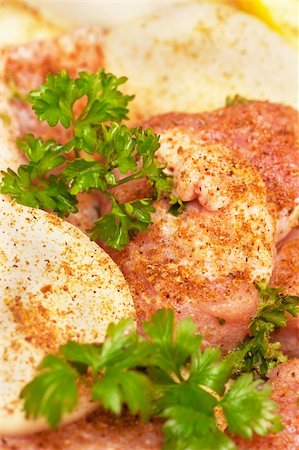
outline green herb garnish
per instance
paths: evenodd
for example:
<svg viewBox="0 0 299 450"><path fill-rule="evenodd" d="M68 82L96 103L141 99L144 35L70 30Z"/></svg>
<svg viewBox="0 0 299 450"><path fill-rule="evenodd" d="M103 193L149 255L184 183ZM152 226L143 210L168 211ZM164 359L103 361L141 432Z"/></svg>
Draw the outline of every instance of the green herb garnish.
<svg viewBox="0 0 299 450"><path fill-rule="evenodd" d="M280 363L286 361L287 357L281 352L280 343L271 341L273 331L277 328L286 326L288 318L285 313L288 313L294 317L299 313L299 296L283 295L283 290L279 288L271 288L264 282L260 282L257 286L260 298L260 304L256 316L252 321L250 326L251 336L236 350L229 355L235 359L235 373L255 371L260 376L265 377L268 371L275 367Z"/></svg>
<svg viewBox="0 0 299 450"><path fill-rule="evenodd" d="M158 136L150 129L130 128L120 122L127 118L128 104L134 97L120 93L118 88L126 81L125 77L118 78L102 70L95 74L81 72L78 78L72 79L64 69L56 75L48 74L46 81L38 90L30 92L28 99L39 120L45 120L51 128L60 123L64 128L73 130L71 139L63 145L52 140L46 142L29 134L18 141L19 149L27 156L29 163L20 166L16 172L10 169L2 173L1 193L11 195L14 200L23 205L52 211L63 217L77 212L77 194L97 190L105 194L111 202L112 208L111 213L99 217L90 233L93 239L103 239L107 245L119 250L123 249L133 235L147 228L151 222L151 215L155 210L152 205L153 200L166 196L170 197L170 203L176 203L177 199L170 195L172 187L172 178L166 175L156 159L155 154L160 145ZM135 179L145 179L151 184L153 193L151 198L145 198L123 204L120 204L110 190ZM80 113L76 113L78 101L84 103ZM122 177L119 181L114 174L117 168ZM71 151L74 155L73 161L66 157Z"/></svg>
<svg viewBox="0 0 299 450"><path fill-rule="evenodd" d="M230 106L247 103L250 101L248 99L238 94L236 94L232 96L227 96L225 102L225 106Z"/></svg>
<svg viewBox="0 0 299 450"><path fill-rule="evenodd" d="M161 310L152 316L150 321L143 324L143 336L136 331L132 320L123 320L108 327L106 340L101 345L83 344L70 342L61 347L58 354L46 356L39 367L39 375L23 389L21 394L27 416L33 418L44 416L51 427L55 428L61 420L63 414L72 411L77 403L79 380L89 387L93 400L99 400L104 408L116 414L120 413L125 404L131 413L140 415L145 420L153 416L164 418L165 449L200 449L231 450L237 448L233 442L217 425L216 409L221 411L230 433L250 438L254 432L262 436L281 429L280 421L275 412L275 403L269 399L271 389L260 381L253 381L252 374L243 374L234 381L228 390L226 384L234 367L231 359L221 358L220 350L213 348L200 350L201 336L196 334L196 324L190 319L184 319L175 326L173 310Z"/></svg>

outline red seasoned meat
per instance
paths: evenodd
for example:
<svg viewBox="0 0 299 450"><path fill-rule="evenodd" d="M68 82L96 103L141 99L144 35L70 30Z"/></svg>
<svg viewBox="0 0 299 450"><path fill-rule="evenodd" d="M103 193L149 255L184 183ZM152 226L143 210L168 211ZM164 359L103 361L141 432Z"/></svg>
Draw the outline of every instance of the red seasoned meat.
<svg viewBox="0 0 299 450"><path fill-rule="evenodd" d="M241 342L248 332L248 325L257 308L258 298L253 283L262 279L269 279L272 272L274 237L273 221L268 208L265 186L255 169L240 159L236 153L223 146L202 145L193 130L181 128L170 129L162 133L159 154L167 154L168 170L173 173L175 189L179 190L181 197L188 202L185 212L177 217L167 213L168 205L162 201L158 201L150 230L137 235L122 252L110 252L126 277L132 292L138 318L142 320L161 307L173 307L179 317L191 315L198 325L199 331L203 333L205 344L220 345L225 352Z"/></svg>
<svg viewBox="0 0 299 450"><path fill-rule="evenodd" d="M278 412L281 416L284 429L277 434L272 434L266 437L254 436L252 440L239 439L235 439L237 445L239 450L299 450L299 409L298 405L299 391L299 358L294 358L285 363L279 365L270 375L270 379L268 383L273 389L272 399L278 404Z"/></svg>
<svg viewBox="0 0 299 450"><path fill-rule="evenodd" d="M291 107L267 102L253 101L226 107L212 112L196 114L172 113L155 116L144 124L153 127L155 131L159 133L174 128L182 127L191 129L196 133L202 144L214 144L219 143L235 150L258 169L267 187L268 200L277 212L278 223L277 240L281 239L298 223L299 213L299 121L298 112ZM160 158L164 161L163 153Z"/></svg>
<svg viewBox="0 0 299 450"><path fill-rule="evenodd" d="M296 228L283 240L279 247L275 265L271 280L271 285L278 287L283 287L286 294L299 296L299 228ZM285 328L280 328L274 333L273 340L277 340L281 342L283 352L292 357L299 357L299 317L293 318L293 317L289 319Z"/></svg>

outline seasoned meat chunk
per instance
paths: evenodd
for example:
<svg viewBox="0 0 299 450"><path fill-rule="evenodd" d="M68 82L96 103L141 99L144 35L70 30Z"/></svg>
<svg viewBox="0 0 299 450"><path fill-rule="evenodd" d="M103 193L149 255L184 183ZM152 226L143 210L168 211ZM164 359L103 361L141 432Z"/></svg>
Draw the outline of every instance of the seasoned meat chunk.
<svg viewBox="0 0 299 450"><path fill-rule="evenodd" d="M278 287L283 287L286 294L299 296L299 228L296 228L282 241L278 249L278 253L271 280L271 285ZM299 357L299 317L293 318L292 316L288 321L286 327L278 329L274 334L273 339L281 342L283 352L292 357Z"/></svg>
<svg viewBox="0 0 299 450"><path fill-rule="evenodd" d="M239 450L297 450L299 447L299 410L298 406L299 390L299 359L295 358L281 364L271 372L268 384L273 388L272 399L278 404L278 412L281 416L284 429L276 434L271 434L266 437L255 436L252 440L236 439L236 443Z"/></svg>
<svg viewBox="0 0 299 450"><path fill-rule="evenodd" d="M215 144L219 143L237 151L240 155L254 165L260 173L267 187L268 201L277 213L277 240L282 239L299 221L299 121L298 113L291 107L267 102L253 101L226 107L212 112L198 114L172 113L153 117L144 125L153 127L156 132L165 134L168 130L180 128L188 129L195 133L202 144ZM168 162L168 154L162 149L160 153L161 160Z"/></svg>

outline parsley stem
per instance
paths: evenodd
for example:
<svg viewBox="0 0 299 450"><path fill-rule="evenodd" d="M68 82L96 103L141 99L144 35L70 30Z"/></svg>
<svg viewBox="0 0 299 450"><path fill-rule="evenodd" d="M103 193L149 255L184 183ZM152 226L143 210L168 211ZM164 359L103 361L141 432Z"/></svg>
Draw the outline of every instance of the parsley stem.
<svg viewBox="0 0 299 450"><path fill-rule="evenodd" d="M131 181L144 178L145 180L146 176L143 170L140 170L140 171L127 177L120 180L114 185L111 187L117 187L122 185L130 181Z"/></svg>

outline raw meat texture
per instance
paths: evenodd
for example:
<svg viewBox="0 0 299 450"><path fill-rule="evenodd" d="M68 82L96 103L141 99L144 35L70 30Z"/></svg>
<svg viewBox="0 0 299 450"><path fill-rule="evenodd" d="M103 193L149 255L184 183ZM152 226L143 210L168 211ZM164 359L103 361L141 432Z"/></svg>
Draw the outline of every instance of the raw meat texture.
<svg viewBox="0 0 299 450"><path fill-rule="evenodd" d="M45 80L47 73L57 73L64 67L70 74L70 76L75 76L81 71L86 70L91 72L95 72L103 67L104 61L102 46L102 33L100 29L94 28L89 28L85 29L78 29L72 32L50 40L37 41L21 46L11 47L3 52L2 58L5 60L5 80L8 85L13 84L22 94L27 95L30 90L37 89ZM17 119L19 127L19 134L33 133L34 135L41 136L45 139L54 138L59 141L63 141L68 137L69 132L59 125L51 129L45 122L39 122L32 111L31 106L25 103L17 97L11 103L12 113Z"/></svg>
<svg viewBox="0 0 299 450"><path fill-rule="evenodd" d="M9 100L10 93L6 85L2 80L1 76L3 69L3 65L0 59L0 129L0 171L5 170L10 166L14 171L21 164L23 163L25 159L18 150L16 146L15 131L17 124L15 119L11 115Z"/></svg>
<svg viewBox="0 0 299 450"><path fill-rule="evenodd" d="M177 147L179 159L173 162L176 166L168 169L174 173L176 191L186 202L197 198L207 210L200 209L199 218L192 219L200 229L197 237L197 230L187 239L195 245L203 239L206 248L197 251L197 268L207 276L204 281L197 279L196 282L200 289L215 292L214 301L219 297L214 283L218 280L217 285L223 284L227 289L227 283L223 278L228 276L236 278L235 287L227 290L236 303L240 290L251 300L249 308L247 301L241 303L247 308L241 320L236 320L232 313L232 319L215 316L215 307L208 310L205 317L202 305L201 314L197 314L200 327L204 330L209 342L222 345L225 350L237 344L247 334L247 323L254 313L257 305L257 297L251 283L262 278L268 279L272 270L273 244L273 224L265 199L264 185L252 167L241 161L239 155L220 145L212 146L206 141L204 146L197 135L197 130L185 133L183 129L166 131L162 134L160 156L163 162L163 150ZM33 57L38 54L46 54L45 61L50 60L50 70L57 71L60 67L54 65L54 54L59 55L61 44L69 41L72 49L77 35L79 44L82 38L82 31L72 36L56 39L53 43L51 58L45 44L41 43L28 49L28 58L19 59L20 50L16 51L16 55L11 51L8 57L7 72L13 72L14 64L21 64L19 72L24 74L16 78L17 85L25 90L36 86L25 84L29 83ZM99 197L99 204L97 194L92 199L91 205L87 201L87 197L83 194L80 200L80 214L68 217L70 221L82 229L90 228L100 209L102 213L107 211L107 202ZM119 200L126 201L142 194L144 184L140 182L119 191ZM66 63L68 70L73 70L74 55L71 51ZM194 263L190 255L187 268L191 282ZM49 69L40 68L39 80L32 81L38 85ZM100 47L98 53L98 64L103 63ZM182 243L181 254L176 256L180 260L185 251ZM165 224L170 220L164 210ZM48 137L49 130L47 126L43 137ZM215 331L215 339L209 331L212 327ZM210 236L214 236L214 243L209 245ZM60 130L50 130L51 134L60 133ZM212 322L206 327L206 316ZM231 326L235 327L235 332L231 333ZM188 305L183 308L188 314ZM207 223L211 230L206 232ZM241 289L241 280L245 281ZM185 150L179 155L183 146ZM36 129L40 133L44 130ZM173 241L177 240L174 234Z"/></svg>
<svg viewBox="0 0 299 450"><path fill-rule="evenodd" d="M228 246L234 235L233 225L230 231L225 225L225 221L230 219L229 215L211 213L201 210L194 201L181 216L175 217L167 213L167 205L162 203L155 205L157 210L153 218L153 224L149 231L141 233L127 245L123 252L109 252L123 272L132 292L138 320L139 322L149 318L154 311L162 307L173 307L178 317L192 316L198 325L199 330L204 336L204 344L219 345L224 350L229 350L241 342L248 332L248 321L254 316L258 303L258 296L248 274L250 264L245 262L247 256L240 251L245 242L241 243L238 249Z"/></svg>
<svg viewBox="0 0 299 450"><path fill-rule="evenodd" d="M278 287L283 287L286 294L299 296L299 228L295 228L282 242L279 247L275 265L271 280L271 285ZM293 318L293 317L289 319L285 328L280 328L274 333L273 340L281 342L283 352L292 357L299 357L299 317Z"/></svg>
<svg viewBox="0 0 299 450"><path fill-rule="evenodd" d="M250 441L243 439L236 438L235 441L239 450L299 450L299 410L298 406L299 390L299 358L294 358L285 363L281 364L271 372L268 384L273 388L272 399L278 404L278 412L282 419L284 429L276 434L271 434L265 437L255 436Z"/></svg>
<svg viewBox="0 0 299 450"><path fill-rule="evenodd" d="M299 357L299 317L290 317L285 328L281 328L273 333L273 342L279 341L281 343L281 347L283 352L290 357Z"/></svg>
<svg viewBox="0 0 299 450"><path fill-rule="evenodd" d="M3 72L3 86L13 84L18 91L25 95L32 89L37 89L44 81L48 72L56 73L63 68L67 69L72 77L76 75L81 71L85 70L95 72L105 65L102 47L103 34L101 30L95 27L79 29L51 40L33 42L22 46L12 47L3 52L2 56ZM59 124L51 129L46 122L39 122L30 106L17 96L9 103L8 114L14 118L15 124L15 129L18 129L18 134L14 132L13 139L16 140L16 134L22 136L27 133L31 133L44 139L54 139L62 143L66 142L70 137L71 129L66 130ZM79 213L69 215L67 221L84 231L91 229L100 212L105 214L110 208L110 203L105 196L95 192L91 194L79 194L78 199L78 205ZM147 196L152 192L143 179L129 183L121 188L111 189L118 201L124 202L139 198L138 191ZM12 166L4 164L5 169ZM76 106L80 109L80 103Z"/></svg>
<svg viewBox="0 0 299 450"><path fill-rule="evenodd" d="M198 303L203 310L195 312L194 318L202 323L203 329L206 321L215 326L215 336L209 336L209 327L206 327L206 340L217 342L225 341L224 348L234 344L230 340L233 334L236 341L242 338L247 327L248 320L254 314L258 301L256 293L249 278L255 278L264 273L269 265L265 263L261 270L254 272L249 262L248 269L238 271L212 280L208 279L199 271L193 274L193 267L188 267L188 250L185 255L186 248L192 250L192 227L189 231L188 223L184 229L188 231L190 237L185 248L182 243L178 243L179 234L173 236L172 242L175 258L172 260L172 254L168 250L166 242L167 237L157 236L158 240L149 244L148 235L143 233L147 241L142 242L142 237L136 238L131 247L130 252L136 251L139 259L132 264L150 270L154 270L146 264L146 257L150 254L151 258L157 250L165 253L162 263L158 262L156 267L164 264L164 259L174 266L176 257L184 258L184 263L178 267L176 273L171 272L170 276L174 275L172 291L175 295L174 300L178 308L182 302L182 314L189 314L194 306L198 307ZM8 439L2 442L3 449L26 450L36 450L40 448L47 450L54 449L74 450L83 448L87 450L104 449L155 449L161 447L162 440L160 427L158 423L143 424L132 418L128 418L126 414L121 419L116 419L105 413L99 412L89 419L63 428L55 432L44 433L25 439ZM236 239L230 227L225 228L225 219L233 219L228 213L223 215L223 208L231 208L231 198L228 192L221 191L221 195L217 196L209 184L211 178L207 177L204 195L191 191L191 196L195 193L209 211L199 208L197 202L191 202L183 216L198 224L203 232L205 223L212 226L215 239L219 230L223 232L219 234L218 249L223 245L220 238L224 235L224 255L229 260L228 273L233 263L233 254L230 261L228 244L231 238ZM46 44L37 44L28 60L27 80L23 84L24 92L39 85L42 79L38 80L31 76L37 68L37 62L36 57L42 47L46 51L46 57L41 67L42 78L49 69L49 62L54 65L52 70L56 71L60 69L56 62L63 60L56 56L60 48L59 42L67 42L67 37L56 40L53 46ZM65 139L68 135L58 126L54 131L34 120L32 114L21 108L21 102L15 99L15 103L20 124L25 128L20 127L21 133L31 131L41 134L46 138L52 137L54 132L56 138ZM84 64L95 64L99 68L98 63L103 57L101 47L96 39L87 37L86 32L81 32L81 44L85 39L92 50L94 43L96 51L90 58L86 56L86 49L83 44L83 52L77 53L82 56L82 70L88 68ZM15 54L15 60L11 53L11 74L22 75L23 68L17 65L22 62L21 56L26 59L28 55L28 47L21 47ZM221 261L222 257L215 260L207 259L208 273L216 268L217 272L225 271L227 260ZM70 50L67 68L72 71L72 63L68 64L72 58L76 58L77 52L70 40L65 48ZM162 292L162 283L167 290L171 281L164 278L158 281L158 289ZM182 301L180 294L184 294L184 290L190 297L189 305ZM166 205L160 203L157 214L159 218L160 210L164 218ZM137 280L136 284L146 281L145 291L152 289L150 285L151 280L142 280ZM224 172L221 179L221 172L215 182L224 182L226 177ZM240 258L242 268L246 266L246 255ZM271 245L267 242L265 254L270 252ZM220 142L210 140L204 143L209 145ZM166 292L165 297L167 301L163 305L171 304ZM139 312L140 319L144 316L141 305ZM248 228L252 228L246 225L244 229L244 235L248 233ZM152 304L154 298L150 300L150 308L157 309ZM180 220L167 216L166 226L168 220ZM196 284L196 274L199 274L199 283ZM19 80L18 87L22 87L23 80ZM138 238L142 245L138 251ZM183 287L179 280L184 280L185 286ZM249 139L256 138L255 133ZM186 278L186 273L190 279L190 283ZM154 225L153 230L148 233L155 233ZM211 233L210 228L204 232ZM77 60L73 68L78 66ZM286 216L288 220L289 215L287 210ZM226 143L231 148L231 142ZM76 226L82 226L79 221ZM255 258L250 258L252 264ZM98 208L97 201L94 208ZM196 213L200 219L196 220ZM256 268L260 263L256 261ZM117 259L124 255L119 254ZM131 189L135 191L136 185ZM91 212L88 204L87 210ZM201 293L202 299L198 301ZM95 36L92 31L90 36ZM93 209L90 216L94 215ZM223 303L218 301L223 298ZM241 236L246 240L247 236ZM253 272L249 276L251 268ZM293 385L289 384L291 390ZM270 224L271 219L267 218ZM191 181L195 181L192 176ZM127 192L130 197L131 192ZM200 238L195 237L200 242ZM131 277L135 277L132 272Z"/></svg>
<svg viewBox="0 0 299 450"><path fill-rule="evenodd" d="M184 213L176 217L167 212L169 205L163 201L155 203L156 210L150 230L137 235L122 252L109 252L124 273L132 291L139 321L149 317L151 313L163 306L173 307L179 317L191 315L195 320L206 344L220 345L225 352L237 345L247 334L249 320L255 315L258 299L253 283L262 279L269 280L272 271L274 250L274 227L272 217L268 208L265 187L259 175L253 167L241 160L236 153L220 145L202 145L193 130L176 127L161 133L161 146L159 156L164 155L168 171L173 172L175 189L188 204Z"/></svg>
<svg viewBox="0 0 299 450"><path fill-rule="evenodd" d="M290 232L286 238L282 241L278 247L278 252L271 280L271 285L279 287L283 287L286 294L293 295L299 295L299 226Z"/></svg>
<svg viewBox="0 0 299 450"><path fill-rule="evenodd" d="M291 107L267 102L253 101L227 107L211 112L197 114L171 113L154 117L146 122L144 126L152 126L156 132L165 134L169 130L180 127L192 130L197 135L197 139L203 144L215 144L219 143L233 149L257 168L261 175L267 187L268 201L276 211L278 223L277 230L277 241L281 240L299 222L299 121L298 113ZM162 160L167 160L169 155L163 147L159 152Z"/></svg>
<svg viewBox="0 0 299 450"><path fill-rule="evenodd" d="M120 418L100 410L87 418L70 425L65 426L55 431L44 432L29 436L28 438L18 438L4 437L0 438L0 446L1 450L88 450L159 450L162 448L163 438L161 426L161 422L156 420L145 423L129 415L129 413L124 413Z"/></svg>
<svg viewBox="0 0 299 450"><path fill-rule="evenodd" d="M1 438L1 450L83 450L132 450L161 450L163 440L161 422L157 420L146 423L141 422L125 413L119 419L100 410L88 418L67 426L60 428L56 431L39 433L26 438ZM297 450L299 446L299 412L297 404L299 393L299 359L292 359L276 368L271 374L268 383L273 389L272 399L278 403L278 411L286 428L277 434L272 434L267 437L260 437L256 436L250 441L235 437L239 450Z"/></svg>
<svg viewBox="0 0 299 450"><path fill-rule="evenodd" d="M64 219L84 232L91 229L94 223L97 219L99 215L101 199L100 195L96 192L91 192L89 193L81 193L77 195L78 202L77 206L78 210L78 213L72 213Z"/></svg>
<svg viewBox="0 0 299 450"><path fill-rule="evenodd" d="M219 143L235 149L258 168L268 188L268 200L275 209L278 215L277 240L282 239L298 222L299 212L298 116L295 110L289 107L265 102L249 102L244 104L234 105L210 113L194 114L182 114L172 113L157 117L148 122L159 131L175 124L194 128L204 143L211 144ZM51 40L37 42L9 49L3 56L5 63L5 74L6 82L13 82L23 94L39 86L48 72L58 72L63 66L73 75L82 70L95 71L104 66L120 75L130 73L113 65L118 59L111 60L111 51L107 53L107 49L114 40L114 32L104 32L95 26L79 29ZM30 106L24 104L19 98L12 101L12 112L19 124L19 133L32 132L45 138L53 137L62 142L68 138L71 130L65 130L59 125L51 129L47 125L36 120ZM128 85L123 87L130 93L138 91L138 86L129 79ZM186 104L185 110L202 110L204 105L192 103L192 107ZM176 109L181 107L181 100L178 94L172 107ZM160 107L156 107L155 111L165 111L165 104ZM138 111L136 117L144 118L144 112ZM81 220L92 225L92 221L86 217ZM125 202L131 195L126 196L118 192ZM76 225L84 229L77 217ZM129 49L131 44L130 39L127 43ZM131 105L133 109L137 98Z"/></svg>
<svg viewBox="0 0 299 450"><path fill-rule="evenodd" d="M51 40L34 42L22 46L14 47L2 51L1 60L1 68L0 87L6 94L6 113L14 121L14 127L11 127L10 135L11 145L9 145L8 138L5 137L5 147L9 149L10 156L16 153L18 165L12 161L12 156L8 159L1 155L2 160L1 165L4 171L8 167L16 169L24 160L15 147L15 143L17 135L23 136L24 134L31 133L46 140L54 138L59 142L64 142L70 137L70 130L65 130L61 125L51 128L44 122L39 122L31 108L31 106L23 101L17 96L9 102L8 87L12 85L23 94L27 94L31 90L39 87L49 72L55 73L66 67L72 77L82 70L94 72L103 66L103 54L101 44L102 34L99 29L91 29L77 30L73 32ZM79 201L78 205L79 213L70 215L67 220L83 231L91 228L99 213L101 198L96 192L90 195L84 193L78 196Z"/></svg>

